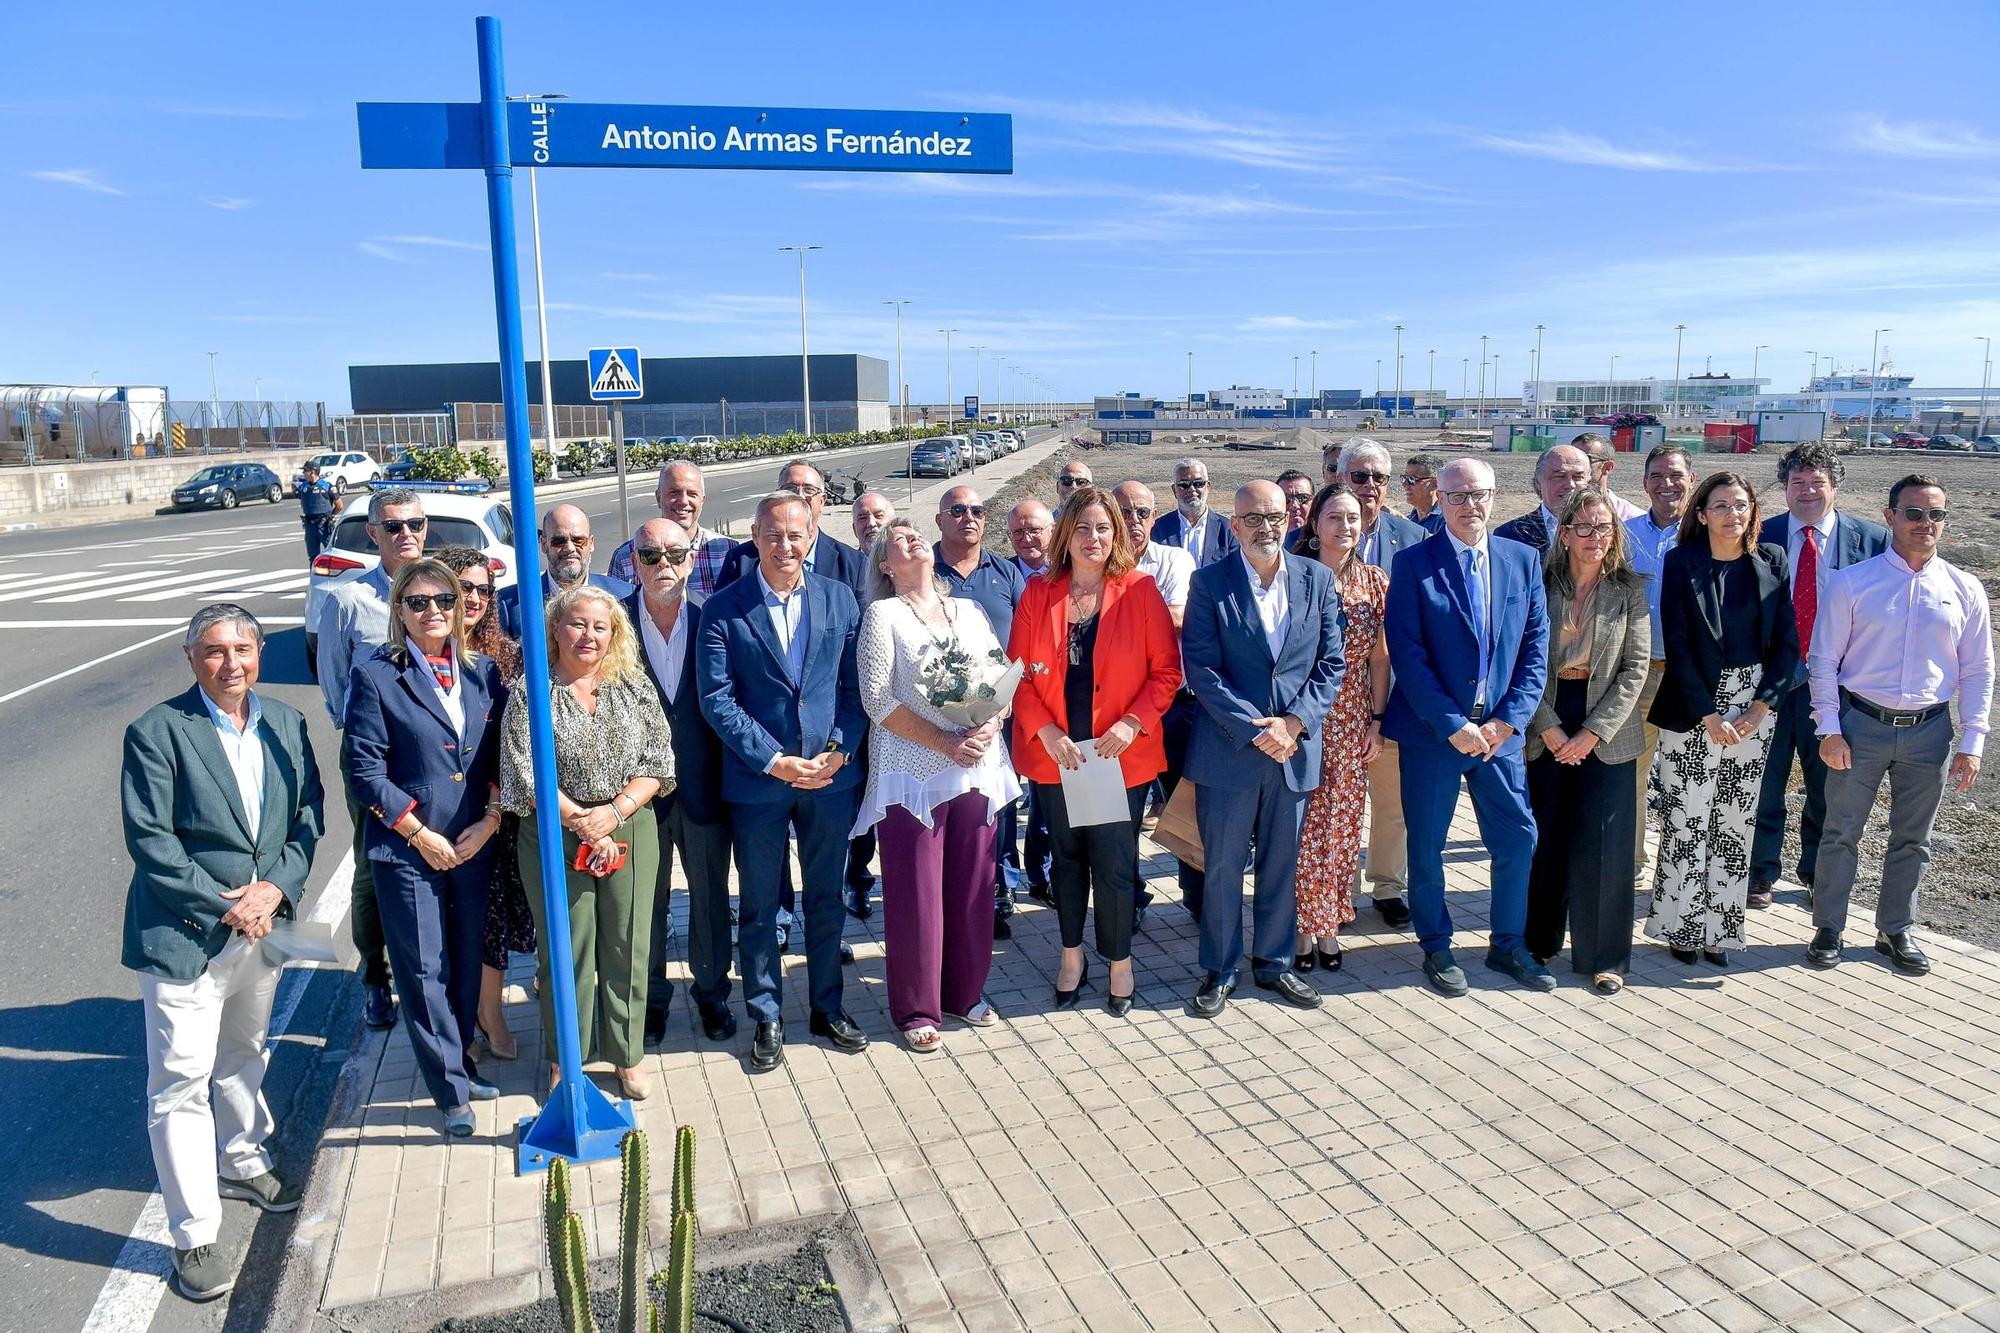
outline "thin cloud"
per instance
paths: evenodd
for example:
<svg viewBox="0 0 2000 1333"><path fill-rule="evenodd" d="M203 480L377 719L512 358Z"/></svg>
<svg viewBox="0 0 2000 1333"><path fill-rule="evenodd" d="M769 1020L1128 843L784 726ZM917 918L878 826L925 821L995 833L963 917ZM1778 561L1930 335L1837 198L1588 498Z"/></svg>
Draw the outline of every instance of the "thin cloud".
<svg viewBox="0 0 2000 1333"><path fill-rule="evenodd" d="M45 182L65 185L89 192L112 196L123 196L127 192L103 180L100 168L72 168L35 170L25 173L31 178Z"/></svg>
<svg viewBox="0 0 2000 1333"><path fill-rule="evenodd" d="M258 326L283 326L323 324L329 321L323 316L304 314L264 314L246 313L210 316L213 321Z"/></svg>
<svg viewBox="0 0 2000 1333"><path fill-rule="evenodd" d="M228 196L207 196L200 201L207 207L222 211L240 211L254 206L257 201L251 198Z"/></svg>
<svg viewBox="0 0 2000 1333"><path fill-rule="evenodd" d="M486 244L424 234L401 234L371 237L374 242L384 245L432 247L482 252L487 250Z"/></svg>
<svg viewBox="0 0 2000 1333"><path fill-rule="evenodd" d="M1360 327L1360 321L1351 319L1313 319L1287 314L1249 316L1236 325L1236 332L1253 335L1324 331L1340 331Z"/></svg>
<svg viewBox="0 0 2000 1333"><path fill-rule="evenodd" d="M1573 164L1635 171L1692 172L1724 169L1718 164L1695 160L1674 152L1617 146L1600 137L1561 129L1543 132L1510 133L1474 132L1466 136L1473 144L1500 152Z"/></svg>
<svg viewBox="0 0 2000 1333"><path fill-rule="evenodd" d="M1149 155L1184 156L1221 161L1248 168L1268 168L1296 172L1327 172L1343 166L1354 150L1345 137L1312 130L1254 112L1234 112L1226 119L1202 111L1158 103L1070 102L1002 96L983 100L985 106L1062 126L1072 137L1049 140L1056 145Z"/></svg>
<svg viewBox="0 0 2000 1333"><path fill-rule="evenodd" d="M1895 156L1926 159L1976 159L2000 155L2000 140L1968 127L1915 122L1891 122L1881 117L1869 117L1857 123L1850 137L1851 145L1861 150Z"/></svg>
<svg viewBox="0 0 2000 1333"><path fill-rule="evenodd" d="M357 243L357 248L362 252L378 258L395 262L408 262L409 257L385 245L373 240L366 240Z"/></svg>

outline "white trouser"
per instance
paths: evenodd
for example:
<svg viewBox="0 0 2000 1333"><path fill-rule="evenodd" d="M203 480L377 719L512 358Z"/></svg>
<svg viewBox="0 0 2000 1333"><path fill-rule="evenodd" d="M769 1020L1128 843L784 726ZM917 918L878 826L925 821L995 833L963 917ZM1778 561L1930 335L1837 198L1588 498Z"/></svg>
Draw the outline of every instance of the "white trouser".
<svg viewBox="0 0 2000 1333"><path fill-rule="evenodd" d="M238 935L211 961L203 975L186 983L141 973L139 980L144 1016L148 1073L148 1132L174 1247L184 1250L216 1242L220 1225L218 1175L234 1180L250 1179L272 1169L263 1146L275 1123L260 1088L268 1065L264 1043L280 969L264 963L261 947Z"/></svg>

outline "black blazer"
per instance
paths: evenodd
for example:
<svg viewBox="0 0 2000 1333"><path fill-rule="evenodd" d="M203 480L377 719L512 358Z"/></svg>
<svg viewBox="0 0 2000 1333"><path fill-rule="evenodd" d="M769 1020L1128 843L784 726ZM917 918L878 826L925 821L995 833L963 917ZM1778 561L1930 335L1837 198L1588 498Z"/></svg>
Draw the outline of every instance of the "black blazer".
<svg viewBox="0 0 2000 1333"><path fill-rule="evenodd" d="M1491 535L1528 545L1539 551L1546 553L1551 543L1551 536L1543 517L1543 508L1538 501L1537 507L1528 513L1496 526Z"/></svg>
<svg viewBox="0 0 2000 1333"><path fill-rule="evenodd" d="M685 619L685 650L675 697L670 703L649 655L645 652L641 624L645 615L642 589L625 599L625 608L641 638L639 657L667 717L675 763L676 789L652 801L654 812L663 820L677 801L686 817L702 824L720 824L725 813L720 794L722 759L720 740L702 715L696 669L702 608L699 600L685 597L680 615Z"/></svg>
<svg viewBox="0 0 2000 1333"><path fill-rule="evenodd" d="M1646 720L1660 729L1683 732L1699 728L1702 718L1715 710L1715 692L1722 673L1722 623L1712 571L1714 562L1705 543L1677 546L1667 553L1661 577L1661 619L1665 673ZM1753 696L1775 709L1795 682L1801 666L1784 548L1766 543L1756 546L1749 557L1757 586L1758 640L1761 646L1762 673Z"/></svg>

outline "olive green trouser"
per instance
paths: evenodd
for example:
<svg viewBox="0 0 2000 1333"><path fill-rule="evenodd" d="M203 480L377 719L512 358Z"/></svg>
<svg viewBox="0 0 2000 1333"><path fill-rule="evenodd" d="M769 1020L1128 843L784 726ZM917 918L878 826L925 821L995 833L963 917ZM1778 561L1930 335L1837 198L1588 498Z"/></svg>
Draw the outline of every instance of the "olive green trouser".
<svg viewBox="0 0 2000 1333"><path fill-rule="evenodd" d="M579 844L574 834L564 831L562 848L579 1037L583 1062L607 1061L623 1069L642 1064L651 924L658 867L657 821L647 809L613 835L631 849L622 868L601 879L573 868ZM557 1057L549 933L543 892L537 820L531 813L521 819L517 858L538 937L538 957L541 979L540 1010L547 1058L553 1063Z"/></svg>

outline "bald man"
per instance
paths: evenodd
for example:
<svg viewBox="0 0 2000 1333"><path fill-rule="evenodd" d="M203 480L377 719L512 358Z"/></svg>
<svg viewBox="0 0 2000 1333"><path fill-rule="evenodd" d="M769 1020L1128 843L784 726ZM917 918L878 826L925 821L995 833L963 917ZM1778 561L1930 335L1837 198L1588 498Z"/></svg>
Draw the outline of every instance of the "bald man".
<svg viewBox="0 0 2000 1333"><path fill-rule="evenodd" d="M589 517L575 504L561 503L546 511L540 527L540 545L544 567L541 582L543 602L568 589L587 582L622 600L634 593L633 585L623 580L590 572L590 559L594 547ZM518 584L500 591L498 604L502 626L511 637L521 638L520 593Z"/></svg>

